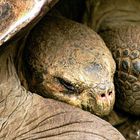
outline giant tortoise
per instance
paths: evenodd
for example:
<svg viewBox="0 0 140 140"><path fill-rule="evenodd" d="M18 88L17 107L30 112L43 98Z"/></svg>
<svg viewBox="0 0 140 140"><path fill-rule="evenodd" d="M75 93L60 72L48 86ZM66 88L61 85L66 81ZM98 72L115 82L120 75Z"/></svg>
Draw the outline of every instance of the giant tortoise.
<svg viewBox="0 0 140 140"><path fill-rule="evenodd" d="M19 55L23 50L19 47L23 47L24 42L27 35L31 29L39 19L58 1L54 0L0 0L0 31L1 29L0 36L0 87L0 139L11 140L33 140L37 139L48 140L94 140L124 140L123 136L114 128L110 124L91 114L83 111L79 109L52 99L46 99L36 94L32 93L27 90L22 86L17 73L20 67L15 67L21 64L17 64L18 60L22 60Z"/></svg>

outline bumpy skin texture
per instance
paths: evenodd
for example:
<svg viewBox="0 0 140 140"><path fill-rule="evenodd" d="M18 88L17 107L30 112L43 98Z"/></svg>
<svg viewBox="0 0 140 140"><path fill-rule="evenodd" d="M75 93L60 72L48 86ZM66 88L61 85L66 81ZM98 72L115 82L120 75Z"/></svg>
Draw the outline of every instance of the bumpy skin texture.
<svg viewBox="0 0 140 140"><path fill-rule="evenodd" d="M98 115L101 116L107 115L112 110L114 103L115 94L114 93L113 76L115 69L115 64L111 54L99 36L93 31L85 26L70 20L66 19L62 17L55 17L51 16L49 17L45 17L43 21L32 31L27 40L25 56L25 63L27 68L26 72L29 85L31 90L36 92L46 97L50 97L58 100L63 101L89 111Z"/></svg>
<svg viewBox="0 0 140 140"><path fill-rule="evenodd" d="M91 114L59 102L54 100L46 99L37 95L27 91L22 87L16 72L15 65L15 59L20 48L19 43L11 41L9 45L5 43L3 49L0 48L0 139L3 140L36 140L34 139L41 140L65 140L65 139L69 140L73 139L74 140L81 139L85 140L85 139L89 140L96 139L104 140L112 138L116 140L120 139L121 140L125 140L118 132L108 124L95 116L95 118ZM0 18L4 19L6 15L2 14L8 11L4 7L3 2L12 2L16 5L19 1L14 0L0 0ZM14 31L9 33L9 40L12 36L11 33L16 33L20 30L16 28ZM108 136L104 136L104 130L107 131L111 129L111 130ZM19 5L28 2L32 2L27 0L23 0L25 1L20 1ZM10 25L11 24L7 24L6 26L7 30ZM34 2L42 2L42 0L37 0ZM1 21L0 25L3 29L3 24ZM48 0L48 5L53 1ZM96 129L99 126L104 129L101 130L100 128ZM0 44L3 43L3 40L0 40ZM23 23L19 25L27 25ZM23 11L20 8L19 12ZM35 24L35 20L34 22L31 26ZM42 10L38 8L39 11ZM31 22L29 20L27 23ZM95 133L92 132L95 130Z"/></svg>

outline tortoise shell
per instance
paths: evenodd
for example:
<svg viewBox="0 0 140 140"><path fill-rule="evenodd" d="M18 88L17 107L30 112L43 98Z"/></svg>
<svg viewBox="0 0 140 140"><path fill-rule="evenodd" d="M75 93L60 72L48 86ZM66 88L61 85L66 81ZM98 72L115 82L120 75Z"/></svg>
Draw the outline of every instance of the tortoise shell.
<svg viewBox="0 0 140 140"><path fill-rule="evenodd" d="M0 3L0 40L0 45L1 45L5 42L11 38L18 32L30 23L34 23L30 21L36 20L42 17L42 15L48 11L58 0L51 0L53 1L45 0L19 0L21 1L15 0L1 0ZM49 7L48 5L49 3Z"/></svg>

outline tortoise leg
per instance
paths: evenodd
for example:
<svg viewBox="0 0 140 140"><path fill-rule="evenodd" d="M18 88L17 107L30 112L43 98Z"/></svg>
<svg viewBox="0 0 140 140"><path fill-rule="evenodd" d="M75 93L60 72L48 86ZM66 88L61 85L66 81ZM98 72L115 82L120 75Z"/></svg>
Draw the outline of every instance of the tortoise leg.
<svg viewBox="0 0 140 140"><path fill-rule="evenodd" d="M122 125L120 125L116 127L125 137L126 138L128 139L126 140L139 140L140 138L140 122L139 118L129 118L129 121L128 121Z"/></svg>

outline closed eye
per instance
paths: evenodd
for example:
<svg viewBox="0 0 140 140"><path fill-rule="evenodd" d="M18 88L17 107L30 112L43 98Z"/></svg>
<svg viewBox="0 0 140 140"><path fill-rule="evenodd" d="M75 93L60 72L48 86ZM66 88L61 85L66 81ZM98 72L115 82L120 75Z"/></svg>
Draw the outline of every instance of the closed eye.
<svg viewBox="0 0 140 140"><path fill-rule="evenodd" d="M70 82L63 79L59 77L57 77L57 78L61 85L62 85L66 88L64 89L67 89L68 91L75 92L77 91L74 85L70 83Z"/></svg>

